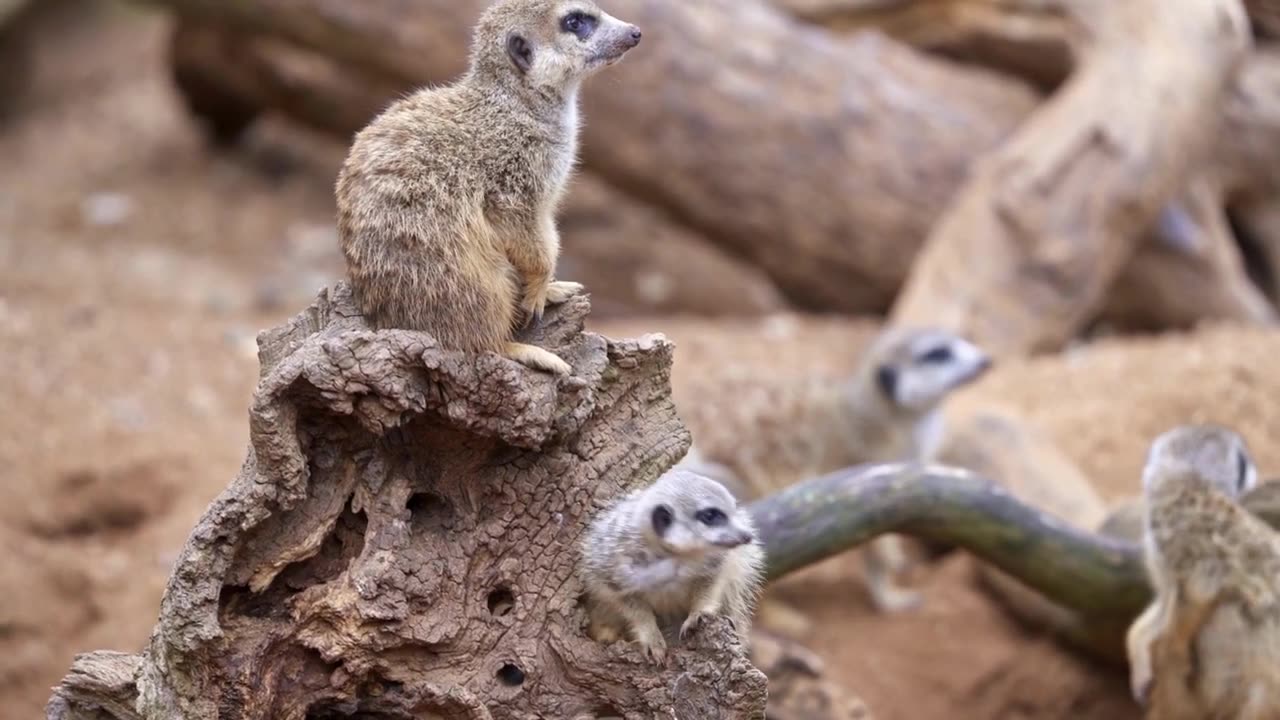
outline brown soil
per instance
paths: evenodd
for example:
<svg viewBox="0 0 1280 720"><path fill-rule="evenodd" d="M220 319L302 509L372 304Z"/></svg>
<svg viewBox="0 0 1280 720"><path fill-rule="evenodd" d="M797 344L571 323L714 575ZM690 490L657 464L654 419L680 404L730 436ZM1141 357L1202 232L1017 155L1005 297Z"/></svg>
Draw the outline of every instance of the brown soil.
<svg viewBox="0 0 1280 720"><path fill-rule="evenodd" d="M246 409L256 376L254 333L288 318L341 271L331 226L331 188L342 146L270 122L257 129L244 147L226 155L209 152L169 86L163 65L164 20L113 9L43 27L34 85L22 114L0 134L0 318L0 398L0 545L8 561L0 565L0 701L16 717L34 717L76 651L100 648L137 650L147 639L173 558L201 511L235 474L244 453ZM830 673L864 696L878 718L1125 718L1137 715L1126 699L1122 672L1095 669L1020 629L972 586L972 561L956 556L919 574L930 603L919 613L886 619L870 614L856 584L826 565L801 574L776 590L816 619L809 643L826 658ZM1048 429L1113 498L1133 489L1145 444L1156 431L1188 419L1218 419L1243 428L1265 469L1280 470L1280 428L1263 409L1266 360L1280 351L1277 335L1221 328L1188 338L1103 343L1062 359L1044 359L1002 368L966 397L966 403L990 398L1021 408ZM598 324L613 336L663 329L679 343L675 381L678 402L714 402L714 381L731 374L766 372L774 378L847 369L874 328L873 323L784 317L712 323L676 318Z"/></svg>

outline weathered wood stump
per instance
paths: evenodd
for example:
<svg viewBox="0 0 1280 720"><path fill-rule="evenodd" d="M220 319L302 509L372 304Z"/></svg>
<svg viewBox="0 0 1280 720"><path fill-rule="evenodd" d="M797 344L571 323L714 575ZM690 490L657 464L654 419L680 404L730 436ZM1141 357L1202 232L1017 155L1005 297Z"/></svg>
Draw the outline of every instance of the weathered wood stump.
<svg viewBox="0 0 1280 720"><path fill-rule="evenodd" d="M96 654L83 657L48 706L50 718L252 718L292 720L346 716L373 718L650 718L674 711L688 718L764 718L766 677L752 666L724 620L711 623L689 643L675 648L667 667L650 664L626 643L603 646L585 636L576 569L579 537L594 514L623 491L651 482L686 450L689 440L669 397L672 345L659 335L617 342L581 330L590 303L582 297L554 309L529 340L552 348L575 367L574 376L556 380L493 354L477 356L442 349L424 332L369 330L341 284L286 326L260 335L261 379L250 414L251 444L242 472L205 513L176 563L149 647L139 657Z"/></svg>

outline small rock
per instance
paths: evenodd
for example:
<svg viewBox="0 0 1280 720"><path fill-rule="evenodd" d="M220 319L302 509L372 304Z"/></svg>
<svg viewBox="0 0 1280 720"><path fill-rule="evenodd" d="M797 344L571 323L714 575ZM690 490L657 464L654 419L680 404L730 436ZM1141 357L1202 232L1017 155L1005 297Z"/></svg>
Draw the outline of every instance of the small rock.
<svg viewBox="0 0 1280 720"><path fill-rule="evenodd" d="M659 305L670 300L675 290L675 283L669 275L663 272L650 270L638 273L635 277L635 289L638 296L642 301L651 305Z"/></svg>
<svg viewBox="0 0 1280 720"><path fill-rule="evenodd" d="M131 198L123 194L108 192L90 194L82 201L81 208L82 218L86 224L96 227L109 227L121 225L131 217L134 211L134 204Z"/></svg>

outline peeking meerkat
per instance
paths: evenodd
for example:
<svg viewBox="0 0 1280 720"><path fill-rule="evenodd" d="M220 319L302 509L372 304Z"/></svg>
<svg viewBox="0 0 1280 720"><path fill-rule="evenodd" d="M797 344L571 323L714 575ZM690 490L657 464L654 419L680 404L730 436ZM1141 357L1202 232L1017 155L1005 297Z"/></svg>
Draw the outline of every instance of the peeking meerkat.
<svg viewBox="0 0 1280 720"><path fill-rule="evenodd" d="M1143 473L1144 556L1156 599L1132 625L1126 638L1134 697L1148 706L1148 717L1160 720L1218 718L1225 720L1257 720L1280 717L1280 534L1243 508L1238 499L1257 483L1257 474L1244 440L1234 431L1214 425L1186 425L1164 433L1153 442Z"/></svg>
<svg viewBox="0 0 1280 720"><path fill-rule="evenodd" d="M565 374L572 370L563 359L544 349L511 340L521 323L537 322L547 305L561 303L584 290L580 284L553 280L560 244L554 216L576 157L579 125L578 92L583 79L618 61L641 41L640 30L609 15L588 0L499 0L484 12L475 29L468 72L453 85L421 90L394 103L357 135L337 181L338 231L354 296L371 326L429 331L444 348L503 354L532 368Z"/></svg>
<svg viewBox="0 0 1280 720"><path fill-rule="evenodd" d="M590 637L608 643L627 635L640 645L646 656L659 663L665 660L667 643L664 632L679 626L679 637L684 640L706 617L722 614L729 618L744 645L749 637L752 609L762 581L764 555L749 515L722 485L696 473L674 468L648 487L625 496L593 522L582 543L582 577L587 593Z"/></svg>
<svg viewBox="0 0 1280 720"><path fill-rule="evenodd" d="M975 380L992 365L989 356L969 341L936 329L894 329L885 330L864 354L858 370L842 384L812 377L793 384L733 388L725 406L709 409L715 415L696 425L695 446L679 465L715 477L745 499L757 499L795 483L860 463L932 461L943 439L942 403L951 392ZM900 538L890 534L871 540L864 554L869 593L876 608L884 612L900 611L919 605L919 594L899 586L894 578L909 566Z"/></svg>

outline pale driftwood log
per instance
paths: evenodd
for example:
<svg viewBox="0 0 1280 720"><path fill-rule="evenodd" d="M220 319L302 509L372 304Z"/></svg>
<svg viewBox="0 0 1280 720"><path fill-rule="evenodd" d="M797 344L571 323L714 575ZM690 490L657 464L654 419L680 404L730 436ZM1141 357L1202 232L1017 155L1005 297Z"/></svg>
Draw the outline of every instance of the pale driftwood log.
<svg viewBox="0 0 1280 720"><path fill-rule="evenodd" d="M1054 86L1063 80L1072 67L1072 55L1068 40L1072 22L1054 3L1037 0L770 0L777 6L800 19L845 33L869 30L881 31L910 44L937 53L1024 76L1047 88ZM1273 0L1242 0L1254 33L1264 39L1280 39L1280 4Z"/></svg>
<svg viewBox="0 0 1280 720"><path fill-rule="evenodd" d="M1272 150L1280 141L1280 92L1280 57L1275 49L1265 45L1247 58L1225 106L1223 127L1212 154L1182 199L1167 207L1158 228L1146 238L1115 284L1102 318L1117 327L1150 329L1189 326L1204 320L1271 322L1275 314L1244 274L1235 236L1225 230L1224 206L1234 210L1244 197L1274 198L1280 191L1280 156ZM773 0L794 14L843 33L874 29L931 52L991 67L1029 80L1044 88L1055 88L1069 73L1075 60L1071 50L1072 24L1056 4L1029 0ZM1246 3L1256 31L1275 21L1274 1ZM1270 267L1259 274L1274 278L1278 260L1269 242L1259 249ZM1204 187L1217 188L1217 200L1205 196ZM1277 294L1271 286L1264 288L1274 304ZM1262 210L1262 203L1251 203L1250 210Z"/></svg>
<svg viewBox="0 0 1280 720"><path fill-rule="evenodd" d="M787 304L768 276L760 269L732 256L651 206L615 188L590 171L577 174L559 216L563 247L557 274L583 283L592 291L594 317L681 312L709 316L765 314L783 309ZM261 112L275 112L347 140L392 100L409 89L406 84L370 73L359 74L322 55L262 37L189 21L179 21L171 38L170 51L174 78L187 104L216 140L224 143L236 139Z"/></svg>
<svg viewBox="0 0 1280 720"><path fill-rule="evenodd" d="M585 637L576 569L580 534L595 514L620 493L652 481L684 452L690 442L670 399L671 345L659 336L616 342L581 331L589 303L581 297L555 309L529 340L553 349L575 366L574 376L558 380L494 355L473 356L441 349L423 332L369 330L341 285L290 323L260 336L261 378L250 414L251 446L241 473L205 513L176 562L149 647L136 662L137 718L299 720L350 715L383 718L647 717L764 718L765 678L749 662L725 619L674 649L666 667L655 666L626 644L603 646ZM51 718L135 717L122 712L124 660L81 662L49 705Z"/></svg>
<svg viewBox="0 0 1280 720"><path fill-rule="evenodd" d="M1020 83L931 58L880 36L868 36L849 41L799 23L761 0L611 0L609 11L644 28L646 39L625 62L590 82L584 92L584 165L631 195L668 210L676 219L768 273L790 300L804 307L844 311L879 311L889 307L920 243L975 159L998 145L1036 104L1036 95ZM315 49L344 64L413 85L447 81L463 70L472 25L486 0L364 0L355 14L347 0L150 0L180 14L280 38Z"/></svg>
<svg viewBox="0 0 1280 720"><path fill-rule="evenodd" d="M942 326L969 336L996 355L1062 348L1103 308L1107 292L1132 258L1144 232L1153 225L1159 212L1189 180L1192 169L1208 157L1230 81L1248 45L1247 26L1239 0L1217 0L1187 6L1184 12L1168 13L1158 0L1117 3L1107 0L1049 4L1071 22L1073 47L1080 60L1071 78L996 151L978 164L944 216L936 223L894 307L891 318L898 323Z"/></svg>
<svg viewBox="0 0 1280 720"><path fill-rule="evenodd" d="M1172 328L1189 328L1204 320L1225 320L1245 323L1272 324L1278 320L1276 306L1250 276L1238 241L1228 221L1224 195L1218 182L1200 178L1194 181L1179 201L1166 207L1156 231L1138 246L1134 256L1109 292L1102 319L1119 328L1157 331Z"/></svg>

